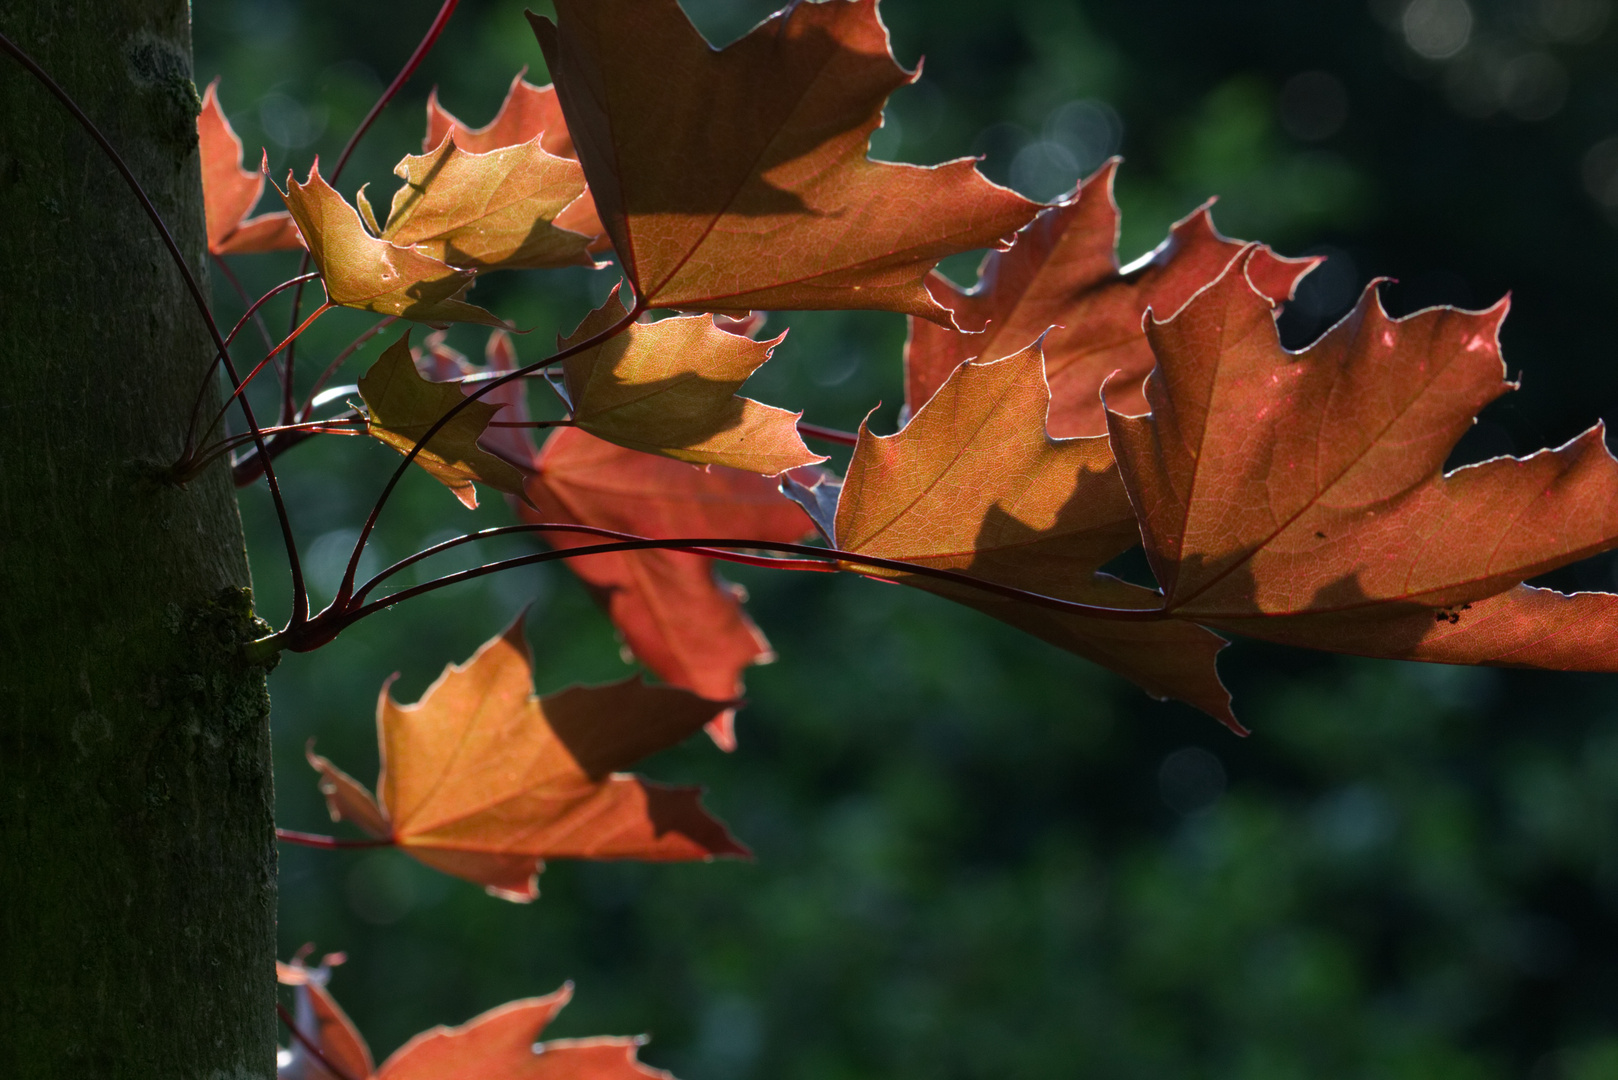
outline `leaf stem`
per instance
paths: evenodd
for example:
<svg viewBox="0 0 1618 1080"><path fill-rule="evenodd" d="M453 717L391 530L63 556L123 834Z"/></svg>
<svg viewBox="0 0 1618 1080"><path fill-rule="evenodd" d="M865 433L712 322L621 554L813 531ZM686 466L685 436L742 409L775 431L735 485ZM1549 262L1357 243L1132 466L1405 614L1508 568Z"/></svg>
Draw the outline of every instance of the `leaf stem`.
<svg viewBox="0 0 1618 1080"><path fill-rule="evenodd" d="M824 427L799 420L796 427L802 436L826 442L853 447L857 444L858 438L856 433Z"/></svg>
<svg viewBox="0 0 1618 1080"><path fill-rule="evenodd" d="M242 396L247 386L265 366L278 354L289 346L320 317L336 306L328 301L318 308L282 342L273 348L265 356L240 382L205 430L212 430L220 422L232 401Z"/></svg>
<svg viewBox="0 0 1618 1080"><path fill-rule="evenodd" d="M349 435L364 434L369 422L355 412L351 412L326 419L274 426L261 429L265 435L272 436L284 433L297 433L306 437L318 434L332 434ZM197 452L194 469L199 469L222 454L230 452L251 441L251 433L238 433Z"/></svg>
<svg viewBox="0 0 1618 1080"><path fill-rule="evenodd" d="M297 410L294 419L302 421L307 419L323 386L350 356L383 329L397 321L397 316L386 316L362 333L337 354L311 388L304 404ZM303 423L289 423L270 430L276 432L267 441L268 457L273 460L314 434L318 430L304 430ZM254 482L264 472L263 459L255 449L232 463L233 483L238 487L244 487Z"/></svg>
<svg viewBox="0 0 1618 1080"><path fill-rule="evenodd" d="M318 276L315 272L293 278L278 285L251 303L225 339L226 346L230 345L250 317L256 316L260 307L270 299L286 289ZM185 445L188 449L194 447L197 432L196 424L208 387L218 363L217 358L205 374L193 407ZM242 388L238 387L222 405L218 414L204 431L212 431ZM278 348L268 338L263 322L259 319L260 330L266 332L266 344L272 351L265 357L266 361L289 343L284 341ZM243 386L252 379L264 364L260 363L242 382ZM224 266L223 260L215 258L219 265Z"/></svg>
<svg viewBox="0 0 1618 1080"><path fill-rule="evenodd" d="M364 849L396 846L394 839L343 840L329 836L284 829L277 827L275 831L277 840L303 846L327 849Z"/></svg>

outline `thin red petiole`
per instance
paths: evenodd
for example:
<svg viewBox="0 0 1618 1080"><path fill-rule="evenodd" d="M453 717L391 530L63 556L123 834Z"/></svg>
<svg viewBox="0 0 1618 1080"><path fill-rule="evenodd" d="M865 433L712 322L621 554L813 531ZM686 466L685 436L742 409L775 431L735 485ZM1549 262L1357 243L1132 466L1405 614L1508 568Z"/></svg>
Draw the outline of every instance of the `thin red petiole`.
<svg viewBox="0 0 1618 1080"><path fill-rule="evenodd" d="M335 307L332 303L326 302L317 309L283 341L272 349L240 382L229 398L225 401L212 421L205 430L212 430L220 422L232 401L242 396L247 386L265 366L278 354L289 346L321 316Z"/></svg>
<svg viewBox="0 0 1618 1080"><path fill-rule="evenodd" d="M795 425L802 436L818 440L851 447L856 445L858 440L857 434L836 429L828 428L805 422L801 420Z"/></svg>
<svg viewBox="0 0 1618 1080"><path fill-rule="evenodd" d="M494 527L450 539L406 557L379 572L355 591L354 600L359 603L382 582L414 564L462 545L505 535L574 530L593 535L627 539L629 535L589 526L560 526L543 523ZM727 561L770 568L828 572L835 572L836 566L824 559L795 560L749 556L722 550L712 556Z"/></svg>
<svg viewBox="0 0 1618 1080"><path fill-rule="evenodd" d="M230 345L250 317L254 317L263 304L286 289L318 276L317 272L311 273L281 283L250 304L225 339L225 345ZM217 358L205 375L192 409L191 423L186 442L187 447L193 446L196 435L196 421L218 362ZM213 430L240 388L221 406L220 413L205 430ZM272 350L269 356L273 356L277 350L268 339L267 330L259 318L260 329L265 332L267 346ZM247 377L243 384L251 380L257 372L257 367ZM223 260L216 258L220 265L224 265Z"/></svg>
<svg viewBox="0 0 1618 1080"><path fill-rule="evenodd" d="M261 429L265 435L272 436L285 433L356 435L365 434L369 422L356 415L341 415L322 420L275 426ZM218 456L232 451L252 441L250 433L238 433L197 452L193 471L197 470Z"/></svg>
<svg viewBox="0 0 1618 1080"><path fill-rule="evenodd" d="M342 840L330 836L283 829L278 827L275 831L278 840L303 846L330 849L358 849L396 846L393 839Z"/></svg>
<svg viewBox="0 0 1618 1080"><path fill-rule="evenodd" d="M240 385L234 364L194 274L157 209L115 148L66 91L25 52L0 32L0 50L10 55L43 85L69 112L105 154L128 185L164 243L207 327L233 386ZM303 574L287 509L276 476L266 457L265 474L287 552L294 593L293 624L301 625L309 617ZM244 396L239 402L245 419L262 455L263 440L250 404Z"/></svg>
<svg viewBox="0 0 1618 1080"><path fill-rule="evenodd" d="M291 1035L335 1080L363 1080L363 1078L352 1077L332 1063L321 1051L318 1046L299 1029L294 1018L278 1001L276 1009L280 1019Z"/></svg>
<svg viewBox="0 0 1618 1080"><path fill-rule="evenodd" d="M312 411L315 399L324 385L349 357L383 329L397 321L397 316L386 316L361 334L337 354L311 388L307 400L296 412L296 420L305 421ZM271 430L275 432L267 441L268 455L272 460L317 432L303 430L301 424L288 424ZM244 487L254 482L263 472L263 459L256 450L232 462L232 476L235 486Z"/></svg>

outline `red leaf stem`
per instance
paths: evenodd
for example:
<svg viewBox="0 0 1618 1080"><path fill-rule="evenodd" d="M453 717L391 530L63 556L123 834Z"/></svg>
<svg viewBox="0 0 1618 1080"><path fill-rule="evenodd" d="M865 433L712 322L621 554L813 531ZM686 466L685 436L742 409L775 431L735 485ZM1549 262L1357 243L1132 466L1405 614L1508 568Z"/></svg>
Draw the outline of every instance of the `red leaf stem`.
<svg viewBox="0 0 1618 1080"><path fill-rule="evenodd" d="M303 846L327 849L363 849L395 846L393 839L374 839L344 840L325 835L284 829L278 827L275 831L278 840Z"/></svg>
<svg viewBox="0 0 1618 1080"><path fill-rule="evenodd" d="M803 436L825 442L852 447L857 443L857 434L852 432L829 428L799 420L797 424L797 429Z"/></svg>

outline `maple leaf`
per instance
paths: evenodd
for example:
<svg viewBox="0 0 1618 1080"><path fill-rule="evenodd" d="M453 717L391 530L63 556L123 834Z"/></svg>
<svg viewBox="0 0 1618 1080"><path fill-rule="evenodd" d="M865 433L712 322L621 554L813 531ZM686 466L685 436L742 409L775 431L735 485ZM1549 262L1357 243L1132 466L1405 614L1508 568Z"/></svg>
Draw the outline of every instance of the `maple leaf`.
<svg viewBox="0 0 1618 1080"><path fill-rule="evenodd" d="M744 381L767 360L780 338L761 343L717 328L711 315L673 317L649 323L631 323L623 332L561 361L573 422L584 431L627 447L696 464L723 465L771 475L826 459L809 451L797 430L798 414L735 395ZM587 316L571 336L558 342L563 350L608 330L627 314L616 288L605 303Z"/></svg>
<svg viewBox="0 0 1618 1080"><path fill-rule="evenodd" d="M357 383L368 412L367 433L403 454L408 454L439 419L458 404L462 408L418 452L413 460L447 488L469 509L478 506L474 480L488 483L502 491L522 496L525 477L516 466L477 445L502 405L481 400L464 403L465 392L460 384L430 382L421 376L412 357L407 332L385 351Z"/></svg>
<svg viewBox="0 0 1618 1080"><path fill-rule="evenodd" d="M926 281L934 298L952 312L956 323L974 334L912 318L905 353L906 401L912 413L926 402L959 364L974 357L997 359L1043 337L1046 371L1053 399L1047 428L1054 437L1105 435L1107 428L1099 387L1108 379L1107 401L1117 411L1132 414L1147 412L1142 386L1154 363L1142 323L1146 309L1172 314L1249 247L1223 237L1214 229L1207 204L1174 225L1167 240L1147 257L1120 271L1117 255L1119 212L1112 192L1119 160L1112 159L1065 200L1044 210L1018 234L1009 250L986 255L975 288L964 292L935 271ZM1262 247L1252 249L1248 274L1262 293L1276 301L1291 299L1299 281L1321 258L1285 259Z"/></svg>
<svg viewBox="0 0 1618 1080"><path fill-rule="evenodd" d="M1050 399L1037 342L1001 360L964 362L898 434L877 437L863 423L837 505L833 540L844 551L962 572L977 578L1068 601L1106 607L1150 610L1161 606L1161 595L1099 572L1101 566L1140 541L1135 518L1104 436L1052 440L1044 425ZM843 568L873 577L893 579L955 599L1119 672L1156 696L1184 699L1239 731L1213 663L1224 643L1217 635L1185 623L1112 621L1040 608L939 579L845 562Z"/></svg>
<svg viewBox="0 0 1618 1080"><path fill-rule="evenodd" d="M264 190L265 175L242 169L243 146L223 112L217 92L220 79L214 79L206 89L197 122L202 174L208 248L215 255L255 253L298 248L303 244L289 214L285 210L249 217Z"/></svg>
<svg viewBox="0 0 1618 1080"><path fill-rule="evenodd" d="M366 1042L324 986L324 975L298 965L277 963L278 980L295 988L298 1031L348 1080L637 1080L673 1080L671 1074L639 1063L636 1052L644 1039L605 1036L537 1042L542 1032L572 999L571 982L549 995L508 1002L455 1027L438 1026L412 1037L375 1070ZM339 1080L294 1038L291 1067L278 1068L278 1080Z"/></svg>
<svg viewBox="0 0 1618 1080"><path fill-rule="evenodd" d="M358 214L319 174L318 160L312 165L307 181L300 186L289 173L287 191L280 192L306 243L331 303L429 323L469 322L510 329L509 325L485 310L459 299L475 278L475 271L456 268L412 248L398 246L368 234Z"/></svg>
<svg viewBox="0 0 1618 1080"><path fill-rule="evenodd" d="M929 167L873 162L865 156L887 95L917 77L896 64L873 0L789 5L724 50L713 50L673 0L557 0L558 24L529 13L601 218L642 305L693 310L870 308L896 311L947 322L950 315L928 295L921 279L941 257L996 244L1033 217L1039 206L983 178L970 159Z"/></svg>
<svg viewBox="0 0 1618 1080"><path fill-rule="evenodd" d="M532 506L516 508L525 522L588 525L636 535L666 538L705 536L746 538L765 542L799 542L811 531L811 524L797 505L782 495L776 483L756 474L717 466L706 469L620 447L569 427L554 432L539 455L527 489ZM714 700L735 699L742 693L742 670L774 658L767 640L742 610L739 589L717 578L711 559L681 551L651 550L581 556L566 561L601 603L634 656L662 680ZM726 710L708 724L709 734L722 749L735 748L734 710ZM600 543L599 537L549 532L543 537L552 548L565 549Z"/></svg>
<svg viewBox="0 0 1618 1080"><path fill-rule="evenodd" d="M427 129L422 151L428 152L441 144L446 136L453 134L458 145L467 151L483 153L528 142L537 136L544 151L556 157L577 160L577 153L552 86L537 86L526 81L524 67L513 79L507 94L493 120L482 128L470 128L443 108L434 88L427 103ZM561 228L600 239L589 248L592 252L611 249L590 194L587 190L557 217L554 223Z"/></svg>
<svg viewBox="0 0 1618 1080"><path fill-rule="evenodd" d="M1444 473L1444 462L1481 407L1509 390L1497 340L1507 301L1479 313L1439 307L1394 320L1383 311L1373 282L1353 312L1302 353L1288 353L1279 342L1271 303L1244 273L1251 258L1238 261L1171 319L1147 327L1158 365L1147 385L1150 416L1108 415L1113 443L1168 614L1267 640L1341 652L1434 661L1618 670L1617 598L1604 594L1563 595L1520 585L1528 578L1618 545L1618 468L1598 424L1563 446L1521 458L1501 457Z"/></svg>
<svg viewBox="0 0 1618 1080"><path fill-rule="evenodd" d="M382 765L378 798L311 749L307 758L318 773L334 820L348 820L436 869L483 885L494 895L525 902L537 896L537 877L545 858L624 859L679 861L748 854L700 805L698 788L661 786L617 770L686 738L733 703L707 700L680 688L648 686L637 677L603 687L575 687L541 698L533 696L531 660L519 617L505 633L484 644L465 665L449 665L414 706L397 705L384 685L377 709Z"/></svg>
<svg viewBox="0 0 1618 1080"><path fill-rule="evenodd" d="M382 239L399 246L412 247L450 265L483 270L595 265L587 250L591 237L557 227L554 219L585 191L583 173L576 161L546 154L537 137L527 142L482 153L466 152L448 134L440 145L426 155L405 157L394 171L405 182L394 195L386 226L379 231Z"/></svg>

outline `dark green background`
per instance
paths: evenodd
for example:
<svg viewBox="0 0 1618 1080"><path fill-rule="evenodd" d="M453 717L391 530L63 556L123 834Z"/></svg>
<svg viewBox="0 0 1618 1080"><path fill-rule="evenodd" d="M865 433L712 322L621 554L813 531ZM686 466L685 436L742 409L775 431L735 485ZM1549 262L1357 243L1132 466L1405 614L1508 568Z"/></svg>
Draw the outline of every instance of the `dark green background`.
<svg viewBox="0 0 1618 1080"><path fill-rule="evenodd" d="M283 850L281 943L350 951L332 986L381 1055L416 1031L575 979L579 994L555 1034L651 1033L642 1057L688 1080L884 1077L1577 1078L1618 1076L1618 683L1606 677L1465 670L1321 656L1241 643L1222 664L1253 737L1241 741L1185 706L1156 704L1101 670L926 595L860 581L733 571L782 659L751 674L739 752L727 758L699 739L644 765L653 778L707 783L711 805L757 853L757 862L672 866L552 864L535 905L511 906L394 853ZM1018 151L1118 119L1125 258L1150 249L1172 221L1214 193L1225 232L1331 258L1283 321L1290 344L1306 344L1377 274L1396 315L1430 303L1486 304L1511 291L1506 358L1525 388L1487 411L1455 462L1560 443L1618 406L1618 230L1618 110L1618 33L1606 0L1473 0L1464 50L1432 60L1463 0L1312 2L890 0L884 10L901 61L927 57L923 82L898 94L878 153L921 163L985 152L985 171L1049 198L1107 149L1096 140ZM273 676L280 824L322 832L327 820L301 753L306 738L365 780L375 776L374 696L390 672L411 701L446 662L462 660L528 602L541 690L625 673L612 631L565 569L547 566L433 595L362 624L321 653L287 657ZM265 144L278 177L320 152L326 165L432 18L436 2L200 0L196 8L199 82L223 73L222 100L253 156ZM471 124L488 120L518 66L544 67L516 1L465 2L437 50L368 137L338 187L370 181L384 206L396 158L419 149L427 89ZM901 318L864 313L774 317L794 331L749 392L827 425L851 427L874 402L890 430L900 401ZM301 539L319 589L397 457L368 441L328 439L282 459ZM518 348L536 360L615 280L610 272L497 275L474 298L535 331ZM462 528L507 520L498 501L473 514L418 474L387 513L379 548L393 558ZM273 619L287 609L284 565L261 487L245 495L260 602ZM729 41L770 9L750 0L687 4L710 38ZM343 311L306 337L301 364L320 365L368 320ZM1340 125L1292 79L1325 71L1345 92ZM236 259L248 287L273 285L295 257ZM1614 568L1603 558L1553 579L1562 586L1610 587ZM219 309L234 319L241 303L216 279ZM481 335L458 329L452 339L477 356Z"/></svg>

